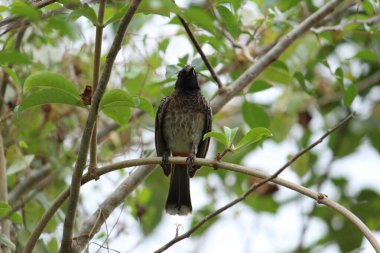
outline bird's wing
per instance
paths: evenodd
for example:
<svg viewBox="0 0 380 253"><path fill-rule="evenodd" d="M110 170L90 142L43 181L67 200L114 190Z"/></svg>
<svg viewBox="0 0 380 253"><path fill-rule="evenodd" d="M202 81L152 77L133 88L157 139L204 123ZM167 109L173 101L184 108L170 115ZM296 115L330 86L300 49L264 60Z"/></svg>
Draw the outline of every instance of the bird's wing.
<svg viewBox="0 0 380 253"><path fill-rule="evenodd" d="M202 136L203 139L203 135L211 131L212 127L212 114L211 109L208 102L206 100L205 103L205 115L206 121L205 119L205 124ZM210 139L211 138L206 138L205 140L201 139L203 140L199 143L197 152L196 157L203 158L206 156L208 150Z"/></svg>
<svg viewBox="0 0 380 253"><path fill-rule="evenodd" d="M168 150L166 143L164 139L163 130L163 122L164 116L169 99L168 95L162 99L160 103L156 114L155 123L155 144L156 148L157 156L162 156L163 153Z"/></svg>

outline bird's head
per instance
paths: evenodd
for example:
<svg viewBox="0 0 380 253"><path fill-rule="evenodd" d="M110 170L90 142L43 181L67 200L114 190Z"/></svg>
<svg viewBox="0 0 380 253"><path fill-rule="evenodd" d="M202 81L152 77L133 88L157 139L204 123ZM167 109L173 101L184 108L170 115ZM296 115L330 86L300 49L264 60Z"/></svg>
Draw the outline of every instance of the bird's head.
<svg viewBox="0 0 380 253"><path fill-rule="evenodd" d="M178 74L178 78L175 84L175 88L177 89L188 90L195 90L199 89L197 74L194 66L192 66L186 65Z"/></svg>

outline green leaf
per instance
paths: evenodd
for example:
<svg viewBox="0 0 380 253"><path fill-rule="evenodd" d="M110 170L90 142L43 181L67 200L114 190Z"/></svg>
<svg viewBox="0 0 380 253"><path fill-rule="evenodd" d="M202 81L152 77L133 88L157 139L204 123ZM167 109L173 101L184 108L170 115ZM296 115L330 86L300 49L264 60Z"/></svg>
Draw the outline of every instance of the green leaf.
<svg viewBox="0 0 380 253"><path fill-rule="evenodd" d="M142 1L138 9L138 11L147 15L153 14L160 15L166 17L170 17L170 13L174 13L176 14L180 13L180 9L178 7L172 0L166 0L154 1L150 0L152 1Z"/></svg>
<svg viewBox="0 0 380 253"><path fill-rule="evenodd" d="M95 12L88 4L84 4L83 6L72 11L68 18L72 19L74 21L83 16L84 17L86 17L92 24L96 26L97 24L97 16Z"/></svg>
<svg viewBox="0 0 380 253"><path fill-rule="evenodd" d="M292 170L301 178L309 171L310 159L309 160L310 156L309 153L305 153L294 162L291 166ZM288 158L289 160L293 158L294 157L290 156Z"/></svg>
<svg viewBox="0 0 380 253"><path fill-rule="evenodd" d="M312 87L308 87L307 83L303 74L299 72L295 72L293 76L298 82L306 93L312 96L315 95L315 92Z"/></svg>
<svg viewBox="0 0 380 253"><path fill-rule="evenodd" d="M267 82L263 80L257 80L252 83L248 92L249 93L254 93L262 91L268 89L272 87L272 85Z"/></svg>
<svg viewBox="0 0 380 253"><path fill-rule="evenodd" d="M243 148L249 145L257 142L263 139L263 138L272 136L272 133L267 128L261 127L255 127L257 128L252 128L238 143L234 151L238 152Z"/></svg>
<svg viewBox="0 0 380 253"><path fill-rule="evenodd" d="M12 3L9 10L12 14L17 16L25 18L34 22L38 21L40 17L40 11L25 2L21 1L17 1L13 3Z"/></svg>
<svg viewBox="0 0 380 253"><path fill-rule="evenodd" d="M237 38L239 34L239 30L240 26L238 21L233 14L229 9L222 5L218 5L220 6L217 6L218 13L219 13L222 19L222 22L226 27L228 31L235 39Z"/></svg>
<svg viewBox="0 0 380 253"><path fill-rule="evenodd" d="M228 141L226 135L220 132L216 132L212 131L213 132L209 132L204 135L203 139L205 139L211 137L215 139L219 142L223 144L225 148L226 148L230 147L226 144L228 144Z"/></svg>
<svg viewBox="0 0 380 253"><path fill-rule="evenodd" d="M12 69L5 66L2 67L11 78L17 87L18 87L20 82L19 83L19 79L16 73L16 71L15 73Z"/></svg>
<svg viewBox="0 0 380 253"><path fill-rule="evenodd" d="M101 111L120 125L124 125L128 123L131 113L131 107L135 107L135 103L133 99L126 91L118 89L114 89L105 93L100 103L100 107Z"/></svg>
<svg viewBox="0 0 380 253"><path fill-rule="evenodd" d="M352 102L353 102L357 95L357 90L355 84L350 84L344 91L344 97L343 95L344 102L347 107L351 106Z"/></svg>
<svg viewBox="0 0 380 253"><path fill-rule="evenodd" d="M285 72L289 72L289 69L285 62L278 60L274 62L270 65L273 67L281 69L285 71Z"/></svg>
<svg viewBox="0 0 380 253"><path fill-rule="evenodd" d="M261 107L252 103L247 102L249 101L244 101L242 108L243 117L245 121L251 128L258 127L268 127L270 122L270 119L265 110Z"/></svg>
<svg viewBox="0 0 380 253"><path fill-rule="evenodd" d="M4 245L9 248L13 251L17 250L16 249L15 243L14 245L13 243L5 234L1 233L0 234L0 244Z"/></svg>
<svg viewBox="0 0 380 253"><path fill-rule="evenodd" d="M8 204L4 202L0 202L0 218L5 216L7 214L12 210L12 207ZM19 214L15 212L14 214L13 212L9 218L12 222L14 222L18 224L22 224L22 218Z"/></svg>
<svg viewBox="0 0 380 253"><path fill-rule="evenodd" d="M372 52L374 51L368 50L363 50L359 52L352 58L356 58L361 60L364 61L378 63L379 61L378 57Z"/></svg>
<svg viewBox="0 0 380 253"><path fill-rule="evenodd" d="M9 176L18 172L22 170L27 169L34 158L34 155L26 155L19 159L15 161L15 162L11 164L7 170L7 176Z"/></svg>
<svg viewBox="0 0 380 253"><path fill-rule="evenodd" d="M184 14L187 19L192 21L190 22L214 34L215 33L214 20L209 14L208 12L203 9L194 7L191 7L184 12Z"/></svg>
<svg viewBox="0 0 380 253"><path fill-rule="evenodd" d="M344 73L342 68L340 67L338 68L337 68L335 72L335 76L337 80L338 83L343 90L344 88L344 82L343 84L344 78Z"/></svg>
<svg viewBox="0 0 380 253"><path fill-rule="evenodd" d="M226 126L224 126L223 129L225 135L227 140L227 146L228 148L231 147L233 141L235 137L238 130L238 127L236 127L232 129Z"/></svg>
<svg viewBox="0 0 380 253"><path fill-rule="evenodd" d="M12 50L5 50L0 52L0 65L5 65L10 64L15 65L13 64L19 65L23 65L30 64L31 62L30 58L26 55L22 53Z"/></svg>
<svg viewBox="0 0 380 253"><path fill-rule="evenodd" d="M154 116L155 113L154 110L152 103L148 100L140 96L133 96L132 99L135 108L138 108L146 112L151 116Z"/></svg>
<svg viewBox="0 0 380 253"><path fill-rule="evenodd" d="M178 73L180 70L180 68L176 65L168 65L167 67L166 65L166 70L165 77L166 79L174 77L176 77Z"/></svg>
<svg viewBox="0 0 380 253"><path fill-rule="evenodd" d="M84 106L80 99L79 95L75 96L60 89L52 88L45 88L34 92L28 96L23 98L19 106L15 107L15 112L18 113L30 108L41 105L52 103L72 105L79 106Z"/></svg>
<svg viewBox="0 0 380 253"><path fill-rule="evenodd" d="M40 71L42 72L37 72L28 76L24 83L23 90L24 93L36 88L40 89L43 88L52 88L69 94L79 99L79 93L75 86L67 79L63 76L63 75L51 72L45 71Z"/></svg>
<svg viewBox="0 0 380 253"><path fill-rule="evenodd" d="M129 5L126 5L123 7L113 15L105 21L104 26L106 26L121 19L123 15L124 15L126 11L129 7Z"/></svg>

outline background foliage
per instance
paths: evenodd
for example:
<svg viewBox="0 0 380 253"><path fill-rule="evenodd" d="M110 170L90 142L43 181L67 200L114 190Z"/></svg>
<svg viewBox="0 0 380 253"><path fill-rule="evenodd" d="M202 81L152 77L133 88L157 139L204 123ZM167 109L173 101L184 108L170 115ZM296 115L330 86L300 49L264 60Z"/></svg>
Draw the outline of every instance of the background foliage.
<svg viewBox="0 0 380 253"><path fill-rule="evenodd" d="M283 176L307 187L325 193L355 213L374 231L380 231L380 193L378 185L367 183L378 175L379 166L372 163L380 152L380 57L379 2L375 0L343 1L337 10L297 40L246 89L214 115L213 130L223 132L223 126L238 127L235 144L253 127L269 128L273 137L241 149L239 153L228 153L222 160L272 172L299 150L311 143L353 110L358 113L357 117L331 136L326 143L303 156ZM3 1L0 7L1 22L1 112L0 123L5 157L9 204L0 202L0 217L4 217L11 207L20 206L19 210L11 215L12 227L10 238L0 236L0 243L14 246L19 251L52 201L68 186L88 111L88 107L80 95L92 81L94 50L94 36L98 5L94 0L85 3L74 0L54 2L42 8L35 8L32 3L21 1ZM302 1L252 0L177 2L178 6L170 0L158 1L143 1L132 21L115 64L107 91L101 102L98 129L98 160L101 165L124 159L149 156L154 150L154 112L158 101L172 91L177 71L187 63L197 66L204 95L210 100L218 93L216 85L175 14L180 14L187 21L226 88L283 36L328 1ZM112 216L109 223L93 240L121 252L152 250L163 244L175 234L174 222L183 223L186 228L242 192L258 180L228 171L203 168L192 182L194 213L185 219L167 217L163 211L168 179L157 169L126 199L125 204ZM236 217L256 216L276 220L276 215L285 210L297 210L300 218L295 223L296 234L288 234L290 243L276 245L279 251L317 252L327 250L347 252L363 247L367 250L369 246L363 242L363 236L350 222L323 206L317 206L295 194L290 194L272 185L268 185L229 211ZM104 176L83 189L76 226L80 224L132 169L124 169ZM103 63L119 20L129 6L124 1L108 1L106 6L102 59ZM66 205L63 205L49 223L36 247L36 252L57 252ZM196 232L186 252L199 251L206 238L213 236L213 227L226 223L226 216L220 216ZM240 252L261 252L269 247L264 243L271 240L269 234L256 232L249 240L267 236L263 243L251 244ZM361 166L347 174L334 172L347 158ZM214 140L208 157L223 151L225 146ZM353 190L350 180L359 175L363 180ZM143 247L144 241L154 242L152 246ZM259 157L266 153L272 155L266 160ZM90 243L90 252L100 247ZM289 226L290 219L282 224ZM15 16L12 22L4 22Z"/></svg>

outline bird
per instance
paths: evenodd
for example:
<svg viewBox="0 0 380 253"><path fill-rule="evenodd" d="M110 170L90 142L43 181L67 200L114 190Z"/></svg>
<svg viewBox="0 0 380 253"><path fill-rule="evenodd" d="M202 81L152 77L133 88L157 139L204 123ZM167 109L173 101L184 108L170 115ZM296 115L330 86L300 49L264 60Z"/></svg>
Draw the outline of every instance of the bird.
<svg viewBox="0 0 380 253"><path fill-rule="evenodd" d="M194 66L187 65L183 69L179 71L177 80L173 91L170 96L164 97L161 101L158 107L155 120L155 143L157 156L162 156L162 161L161 166L165 175L170 177L170 184L165 207L165 211L169 214L174 215L187 215L192 212L192 208L190 192L190 179L200 167L193 164L195 157L202 158L206 156L209 146L210 138L203 139L204 134L211 131L212 125L212 115L211 108L208 102L202 94L199 85L196 71ZM168 163L168 156L174 156L187 157L186 164L181 165L179 164L172 165Z"/></svg>

